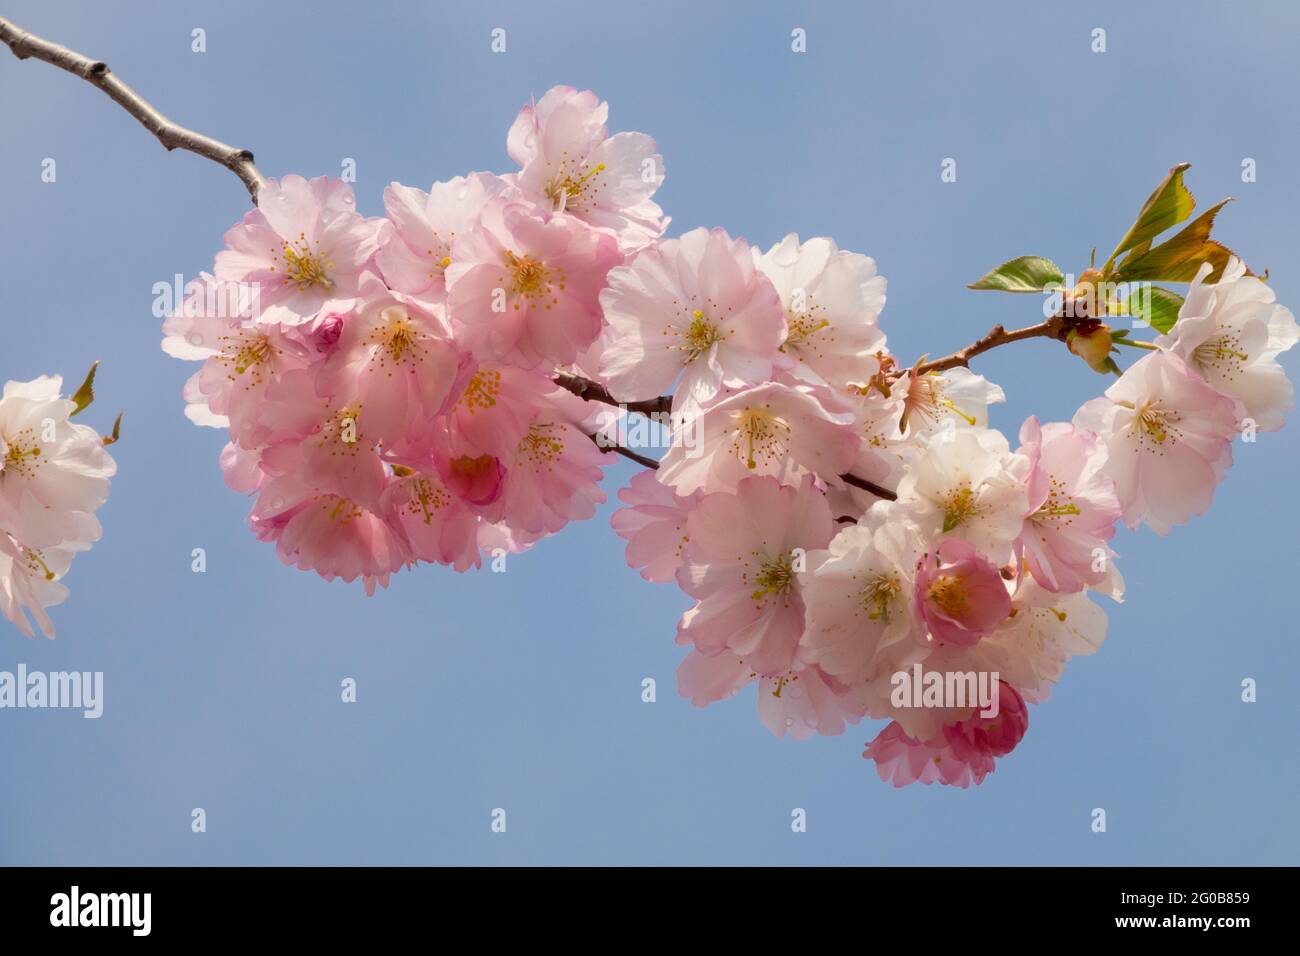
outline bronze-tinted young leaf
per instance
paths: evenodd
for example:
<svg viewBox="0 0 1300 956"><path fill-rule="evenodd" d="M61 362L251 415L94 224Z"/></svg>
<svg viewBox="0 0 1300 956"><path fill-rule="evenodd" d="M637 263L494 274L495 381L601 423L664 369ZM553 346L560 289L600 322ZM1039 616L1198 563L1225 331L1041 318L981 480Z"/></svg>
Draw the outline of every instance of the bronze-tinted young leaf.
<svg viewBox="0 0 1300 956"><path fill-rule="evenodd" d="M102 440L103 445L108 446L117 442L120 438L120 428L124 412L119 414L116 419L110 436L103 437Z"/></svg>
<svg viewBox="0 0 1300 956"><path fill-rule="evenodd" d="M1021 256L1004 263L989 272L975 283L970 284L968 288L979 290L993 290L1018 293L1039 292L1049 288L1060 288L1065 281L1061 268L1049 259L1036 256Z"/></svg>
<svg viewBox="0 0 1300 956"><path fill-rule="evenodd" d="M83 382L70 399L76 404L69 417L74 417L91 404L94 399L93 386L97 370L100 363L97 359L90 368Z"/></svg>
<svg viewBox="0 0 1300 956"><path fill-rule="evenodd" d="M1184 163L1174 166L1145 202L1136 220L1108 258L1108 266L1122 253L1152 239L1169 228L1185 220L1196 206L1194 198L1183 182L1183 174L1191 164Z"/></svg>
<svg viewBox="0 0 1300 956"><path fill-rule="evenodd" d="M1225 199L1204 212L1169 240L1138 255L1127 257L1112 276L1117 281L1154 281L1191 282L1203 262L1210 262L1214 268L1207 278L1210 283L1217 280L1233 251L1209 238L1216 215L1230 199Z"/></svg>
<svg viewBox="0 0 1300 956"><path fill-rule="evenodd" d="M1177 319L1179 311L1183 303L1183 297L1167 289L1153 286L1131 292L1127 300L1127 313L1136 318L1144 320L1153 328L1162 333L1168 333Z"/></svg>

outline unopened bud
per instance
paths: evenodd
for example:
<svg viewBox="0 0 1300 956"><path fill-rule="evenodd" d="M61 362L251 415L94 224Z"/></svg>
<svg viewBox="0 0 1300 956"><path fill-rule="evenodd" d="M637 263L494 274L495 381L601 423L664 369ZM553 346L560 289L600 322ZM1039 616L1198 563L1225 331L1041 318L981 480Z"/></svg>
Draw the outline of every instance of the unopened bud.
<svg viewBox="0 0 1300 956"><path fill-rule="evenodd" d="M1090 268L1083 271L1076 285L1066 296L1066 314L1073 318L1096 318L1104 312L1104 303L1099 301L1100 294L1099 287L1102 274L1098 269Z"/></svg>
<svg viewBox="0 0 1300 956"><path fill-rule="evenodd" d="M1113 363L1109 356L1113 350L1113 341L1110 327L1096 320L1091 320L1080 324L1067 333L1066 344L1070 351L1081 358L1096 371L1104 373L1111 370Z"/></svg>

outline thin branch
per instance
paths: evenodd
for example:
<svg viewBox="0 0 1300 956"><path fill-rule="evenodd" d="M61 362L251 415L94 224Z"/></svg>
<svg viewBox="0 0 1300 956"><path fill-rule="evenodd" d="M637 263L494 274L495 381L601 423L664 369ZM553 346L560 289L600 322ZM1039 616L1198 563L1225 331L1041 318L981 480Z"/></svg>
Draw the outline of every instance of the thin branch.
<svg viewBox="0 0 1300 956"><path fill-rule="evenodd" d="M943 358L921 364L916 369L917 374L942 371L960 366L967 367L971 359L994 348L1014 342L1037 337L1062 338L1067 327L1065 318L1056 316L1039 324L1007 332L1000 323L975 342Z"/></svg>
<svg viewBox="0 0 1300 956"><path fill-rule="evenodd" d="M559 385L584 400L595 401L650 416L665 416L671 413L672 400L670 396L662 396L642 401L620 402L613 397L604 386L583 377L567 373L558 373L554 380Z"/></svg>
<svg viewBox="0 0 1300 956"><path fill-rule="evenodd" d="M194 153L228 168L238 176L254 201L265 179L255 165L252 152L234 147L174 123L110 71L106 63L85 56L60 45L43 39L21 29L4 17L0 17L0 37L18 59L36 58L83 79L99 89L121 106L155 136L167 150L180 149Z"/></svg>
<svg viewBox="0 0 1300 956"><path fill-rule="evenodd" d="M567 373L559 373L553 381L584 400L600 402L642 414L667 414L671 409L671 397L667 396L636 402L621 403L614 399L604 387L583 377ZM838 477L846 483L883 499L892 501L898 499L895 492L868 480L847 473ZM658 462L617 445L605 445L598 441L599 445L606 451L614 451L648 468L658 469Z"/></svg>
<svg viewBox="0 0 1300 956"><path fill-rule="evenodd" d="M848 472L839 476L845 483L857 488L868 492L884 500L897 501L897 494L893 491L868 480L860 478Z"/></svg>
<svg viewBox="0 0 1300 956"><path fill-rule="evenodd" d="M622 445L607 445L592 436L597 445L605 452L613 452L647 468L657 470L659 466L659 462L647 456L642 455Z"/></svg>

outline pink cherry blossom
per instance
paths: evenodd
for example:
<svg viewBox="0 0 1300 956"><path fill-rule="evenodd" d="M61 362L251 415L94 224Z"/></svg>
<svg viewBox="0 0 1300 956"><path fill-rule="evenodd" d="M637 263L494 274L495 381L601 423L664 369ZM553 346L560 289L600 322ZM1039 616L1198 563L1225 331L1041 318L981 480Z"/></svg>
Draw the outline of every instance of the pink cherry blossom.
<svg viewBox="0 0 1300 956"><path fill-rule="evenodd" d="M1180 357L1172 352L1160 351L1149 354L1130 367L1101 397L1085 404L1075 415L1074 425L1096 432L1109 454L1103 472L1114 480L1125 523L1132 529L1144 522L1159 534L1167 534L1173 525L1186 522L1192 515L1204 513L1232 461L1231 442L1237 430L1236 402L1216 391Z"/></svg>
<svg viewBox="0 0 1300 956"><path fill-rule="evenodd" d="M842 734L847 724L856 724L864 714L856 698L816 666L804 666L771 676L759 675L734 653L724 650L712 656L693 649L678 668L678 692L699 707L734 696L750 683L756 684L758 714L763 725L778 738L788 735L801 741L815 734L834 736Z"/></svg>
<svg viewBox="0 0 1300 956"><path fill-rule="evenodd" d="M980 783L995 769L996 759L1010 753L1024 737L1028 727L1028 710L1022 698L1011 685L1004 681L1000 683L998 714L987 717L978 712L965 719L945 725L939 733L923 742L907 735L897 722L890 723L869 745L862 756L875 761L880 780L892 782L897 788L917 782L928 784L936 782L961 788Z"/></svg>
<svg viewBox="0 0 1300 956"><path fill-rule="evenodd" d="M225 302L225 295L212 295L209 291L222 285L206 274L195 284L190 297L164 321L162 349L173 357L204 362L185 387L186 415L198 425L231 429L241 443L249 447L257 443L256 437L247 430L255 424L258 406L266 399L266 389L288 370L306 368L313 357L316 345L310 334L322 320L288 328L228 315L226 308L209 309L208 301Z"/></svg>
<svg viewBox="0 0 1300 956"><path fill-rule="evenodd" d="M775 365L789 364L779 351L787 330L779 295L770 280L756 269L748 243L732 239L723 229L698 229L644 249L627 264L609 272L609 286L599 300L608 323L599 374L617 400L632 401L659 395L676 385L673 409L686 411L713 400L723 388L740 388L769 381Z"/></svg>
<svg viewBox="0 0 1300 956"><path fill-rule="evenodd" d="M435 473L412 473L392 479L381 496L380 513L388 515L390 525L400 531L415 559L449 565L460 571L479 566L478 530L480 519L476 513L453 494Z"/></svg>
<svg viewBox="0 0 1300 956"><path fill-rule="evenodd" d="M672 582L682 562L684 550L689 538L686 531L687 518L700 494L681 496L671 487L659 481L654 473L647 471L636 474L627 486L618 491L619 500L627 506L615 512L611 518L611 525L617 534L628 542L626 550L627 561L630 567L640 569L644 580L655 582Z"/></svg>
<svg viewBox="0 0 1300 956"><path fill-rule="evenodd" d="M1029 512L1018 544L1029 571L1046 590L1074 592L1106 579L1110 541L1121 512L1112 479L1103 473L1107 451L1092 433L1080 430L1065 422L1042 425L1032 415L1021 428L1019 453L1028 462L1026 480Z"/></svg>
<svg viewBox="0 0 1300 956"><path fill-rule="evenodd" d="M444 272L450 263L451 247L455 240L476 228L484 206L492 199L508 190L505 179L488 173L472 173L446 181L434 183L428 192L396 183L389 184L384 193L387 223L382 232L375 261L389 288L396 292L440 301L445 298Z"/></svg>
<svg viewBox="0 0 1300 956"><path fill-rule="evenodd" d="M314 319L320 312L347 309L358 292L361 275L377 249L382 220L367 220L356 211L352 188L342 181L319 177L309 181L292 174L280 180L270 179L258 190L257 207L225 234L226 249L217 255L214 269L215 279L257 287L261 309L260 322L295 326Z"/></svg>
<svg viewBox="0 0 1300 956"><path fill-rule="evenodd" d="M797 380L838 387L867 382L880 369L876 355L885 349L885 336L876 323L885 302L886 280L877 274L875 261L867 256L840 250L832 239L812 238L801 244L797 234L791 233L761 256L755 249L757 267L772 281L781 298L789 330L781 351L794 362L789 374Z"/></svg>
<svg viewBox="0 0 1300 956"><path fill-rule="evenodd" d="M1276 358L1295 344L1300 333L1291 311L1275 303L1275 292L1259 278L1246 275L1244 263L1232 256L1217 283L1207 284L1203 281L1211 270L1210 263L1203 263L1179 311L1179 317L1169 334L1157 339L1157 344L1179 355L1217 391L1240 402L1240 416L1252 419L1261 431L1280 430L1293 404L1293 387Z"/></svg>
<svg viewBox="0 0 1300 956"><path fill-rule="evenodd" d="M986 427L988 422L988 405L1005 401L1005 393L1000 387L960 366L940 372L919 373L916 369L910 370L894 387L902 396L903 410L899 422L900 430L908 434L931 434L945 427Z"/></svg>
<svg viewBox="0 0 1300 956"><path fill-rule="evenodd" d="M833 535L833 522L823 495L808 477L797 487L781 485L775 478L764 476L744 479L733 491L705 495L686 520L690 542L685 563L678 573L679 586L698 603L683 618L678 627L678 642L691 644L707 655L729 649L759 675L781 674L791 666L804 626L803 576L807 551L825 547Z"/></svg>
<svg viewBox="0 0 1300 956"><path fill-rule="evenodd" d="M784 483L797 484L804 475L817 475L834 484L842 484L839 476L850 469L858 452L858 441L851 414L827 411L814 394L777 383L769 383L736 392L702 411L697 419L683 422L661 464L658 477L684 495L700 490L730 490L750 475L771 475Z"/></svg>
<svg viewBox="0 0 1300 956"><path fill-rule="evenodd" d="M805 583L806 629L800 651L802 658L819 664L823 671L847 685L861 685L909 661L912 655L919 656L923 627L913 601L914 579L920 554L917 528L908 521L899 506L883 502L869 510L858 523L840 528L824 556L819 555Z"/></svg>
<svg viewBox="0 0 1300 956"><path fill-rule="evenodd" d="M445 275L448 311L461 345L481 361L504 361L527 368L568 364L596 340L602 328L598 298L611 268L623 260L615 239L590 228L571 216L548 213L538 207L497 197L485 206L478 227L454 241Z"/></svg>
<svg viewBox="0 0 1300 956"><path fill-rule="evenodd" d="M979 554L971 544L960 539L948 538L940 542L934 554L925 556L919 563L914 582L914 592L917 611L936 643L962 646L973 644L988 634L1007 617L1011 609L1011 599L998 567Z"/></svg>
<svg viewBox="0 0 1300 956"><path fill-rule="evenodd" d="M372 286L362 285L368 295L343 320L341 335L330 357L320 367L316 383L317 393L354 399L372 437L379 441L396 442L427 420L442 413L457 394L471 363L460 354L441 315L418 305L415 300L389 293L375 279Z"/></svg>
<svg viewBox="0 0 1300 956"><path fill-rule="evenodd" d="M1028 495L1021 479L1025 460L1011 453L1005 437L999 432L984 428L958 428L951 425L931 435L911 461L897 488L898 500L906 505L908 516L919 525L923 537L928 540L943 534L965 538L983 553L999 561L1008 558L1012 542L1020 535L1028 508Z"/></svg>
<svg viewBox="0 0 1300 956"><path fill-rule="evenodd" d="M55 627L46 610L63 602L68 596L69 590L60 580L68 570L76 549L69 546L57 546L41 549L28 548L0 529L0 612L28 637L34 637L33 622L45 638L55 637Z"/></svg>
<svg viewBox="0 0 1300 956"><path fill-rule="evenodd" d="M1013 750L1023 738L1028 728L1028 712L1026 704L1014 687L1004 681L999 681L997 715L985 716L979 710L968 718L944 727L944 736L957 757L972 765L982 756L994 758L1005 756Z"/></svg>
<svg viewBox="0 0 1300 956"><path fill-rule="evenodd" d="M605 453L589 437L595 426L596 410L540 373L505 366L487 365L477 369L446 418L447 430L438 453L439 471L449 488L479 508L488 522L506 522L514 534L535 537L556 532L570 521L589 519L605 497L598 485L607 462Z"/></svg>
<svg viewBox="0 0 1300 956"><path fill-rule="evenodd" d="M556 533L571 521L589 519L606 499L599 485L607 461L604 453L590 439L571 414L566 414L558 405L554 410L540 412L519 445L508 466L501 501L500 519L512 528L530 534Z"/></svg>
<svg viewBox="0 0 1300 956"><path fill-rule="evenodd" d="M656 152L655 141L643 133L625 132L609 136L607 127L608 105L590 91L580 91L556 85L535 104L523 108L508 133L507 148L511 157L522 166L515 181L525 197L554 211L570 214L617 237L621 245L630 251L658 238L668 223L651 197L664 180L662 157Z"/></svg>
<svg viewBox="0 0 1300 956"><path fill-rule="evenodd" d="M38 549L76 541L88 543L99 538L99 524L92 514L106 501L116 466L95 429L70 421L77 407L73 401L61 397L62 377L43 376L28 382L6 381L0 400L0 531L7 531L27 549Z"/></svg>
<svg viewBox="0 0 1300 956"><path fill-rule="evenodd" d="M1049 592L1027 576L1022 580L1012 599L1012 613L996 630L973 646L946 650L935 664L951 670L997 673L1032 704L1046 701L1072 657L1090 655L1099 650L1106 638L1108 625L1106 614L1090 597L1088 591L1066 594Z"/></svg>
<svg viewBox="0 0 1300 956"><path fill-rule="evenodd" d="M973 784L979 785L994 769L995 761L993 757L969 747L961 747L960 754L942 734L925 742L909 737L897 722L891 722L866 748L862 757L875 761L877 773L882 781L891 782L896 788L918 783L928 785L936 782L964 789Z"/></svg>
<svg viewBox="0 0 1300 956"><path fill-rule="evenodd" d="M414 560L407 543L379 510L378 497L374 508L305 481L299 474L290 474L267 482L259 493L250 518L254 532L262 541L275 541L280 560L303 570L312 570L328 581L339 577L347 583L361 578L370 594L377 582L387 587L388 576Z"/></svg>
<svg viewBox="0 0 1300 956"><path fill-rule="evenodd" d="M385 468L376 448L376 438L369 430L369 419L353 396L323 398L318 394L316 369L290 371L267 391L267 398L259 413L259 423L266 437L258 462L263 471L275 477L293 476L298 483L320 494L334 495L374 508L386 482Z"/></svg>

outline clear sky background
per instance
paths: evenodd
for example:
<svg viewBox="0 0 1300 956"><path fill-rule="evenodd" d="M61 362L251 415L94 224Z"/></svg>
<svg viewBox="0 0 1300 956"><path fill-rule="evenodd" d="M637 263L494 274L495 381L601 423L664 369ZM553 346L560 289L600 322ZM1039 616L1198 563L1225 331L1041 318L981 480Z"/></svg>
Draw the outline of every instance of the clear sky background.
<svg viewBox="0 0 1300 956"><path fill-rule="evenodd" d="M808 742L776 741L756 720L752 694L700 711L676 696L674 624L687 599L628 570L605 509L492 574L419 568L376 596L285 567L243 525L249 502L225 489L216 462L223 438L184 419L180 386L194 368L162 354L150 287L209 267L224 232L249 206L232 174L187 153L170 154L97 90L44 64L0 54L0 380L60 371L75 385L93 358L104 360L90 422L106 430L119 409L127 412L102 543L74 563L56 642L29 641L0 621L0 667L105 672L105 716L85 721L77 711L0 711L0 862L30 864L748 863L769 864L1297 864L1297 818L1300 655L1296 615L1298 423L1244 446L1210 513L1163 540L1147 531L1116 537L1130 591L1098 656L1076 659L1015 753L979 789L889 788L859 754L879 722ZM172 118L254 152L264 174L338 175L345 156L357 160L359 207L378 215L388 181L421 186L473 169L511 170L504 134L520 106L558 82L595 90L611 103L611 126L656 136L668 170L659 198L679 232L713 224L766 246L793 230L874 256L890 284L883 324L901 358L953 350L1000 322L1028 325L1040 316L1040 299L968 291L964 285L1012 255L1041 253L1077 273L1095 244L1105 255L1164 172L1183 160L1201 206L1233 194L1216 232L1270 279L1281 301L1300 308L1299 10L1288 3L556 3L85 3L7 0L2 11L21 26L103 60ZM1065 420L1106 382L1046 341L995 351L976 366L1009 392L992 421L1013 436L1026 415ZM608 471L609 497L634 471L622 461ZM1240 702L1242 678L1259 680L1259 702ZM358 680L359 702L340 703L342 678ZM507 30L508 53L489 52L492 28ZM1090 832L1092 808L1106 808L1108 833ZM792 28L807 30L807 54L790 52ZM508 832L489 832L494 807L507 809ZM790 832L793 807L808 811L807 833ZM658 702L641 702L642 678L658 680ZM207 549L207 574L190 572L194 547ZM944 157L957 159L957 183L939 181ZM207 810L207 833L190 832L193 807ZM57 183L40 182L43 158L57 159ZM193 28L206 29L208 53L190 52ZM1094 27L1107 30L1107 53L1090 52ZM1258 182L1240 181L1244 157L1258 162Z"/></svg>

